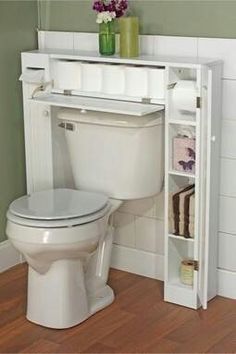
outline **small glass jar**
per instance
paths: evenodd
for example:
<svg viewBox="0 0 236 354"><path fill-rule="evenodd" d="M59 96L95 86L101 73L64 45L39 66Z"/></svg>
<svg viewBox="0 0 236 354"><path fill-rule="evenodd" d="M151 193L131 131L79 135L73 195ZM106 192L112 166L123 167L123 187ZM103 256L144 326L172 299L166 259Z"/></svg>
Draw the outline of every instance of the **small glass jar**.
<svg viewBox="0 0 236 354"><path fill-rule="evenodd" d="M182 283L186 285L193 286L194 268L194 261L192 260L184 260L181 262L180 273L180 278Z"/></svg>
<svg viewBox="0 0 236 354"><path fill-rule="evenodd" d="M103 23L99 24L99 53L102 55L114 55L115 53L115 36L114 21L111 21L107 23Z"/></svg>

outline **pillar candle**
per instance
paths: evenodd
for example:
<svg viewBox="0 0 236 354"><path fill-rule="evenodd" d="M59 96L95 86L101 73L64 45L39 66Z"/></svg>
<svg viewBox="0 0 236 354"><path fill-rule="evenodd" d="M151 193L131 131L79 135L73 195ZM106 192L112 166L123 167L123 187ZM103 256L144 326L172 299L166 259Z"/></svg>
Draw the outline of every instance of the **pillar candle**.
<svg viewBox="0 0 236 354"><path fill-rule="evenodd" d="M139 22L137 17L123 17L119 19L120 33L120 56L128 58L133 57L137 57L139 54Z"/></svg>

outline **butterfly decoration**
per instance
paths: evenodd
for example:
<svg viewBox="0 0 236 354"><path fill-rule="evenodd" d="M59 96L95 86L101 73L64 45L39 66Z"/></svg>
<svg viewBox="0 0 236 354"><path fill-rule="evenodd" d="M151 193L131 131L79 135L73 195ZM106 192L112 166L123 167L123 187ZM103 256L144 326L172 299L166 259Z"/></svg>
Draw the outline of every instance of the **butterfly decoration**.
<svg viewBox="0 0 236 354"><path fill-rule="evenodd" d="M188 156L194 160L195 160L196 156L195 151L193 149L189 148L187 148L188 154Z"/></svg>
<svg viewBox="0 0 236 354"><path fill-rule="evenodd" d="M195 161L194 160L190 160L186 162L182 160L178 161L178 163L183 167L184 171L192 171L193 166L195 165Z"/></svg>

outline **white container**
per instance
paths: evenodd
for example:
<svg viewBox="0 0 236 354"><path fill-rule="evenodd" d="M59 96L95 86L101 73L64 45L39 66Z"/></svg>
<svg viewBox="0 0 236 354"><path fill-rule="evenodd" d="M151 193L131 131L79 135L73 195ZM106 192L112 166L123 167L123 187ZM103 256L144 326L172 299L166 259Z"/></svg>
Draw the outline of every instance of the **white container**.
<svg viewBox="0 0 236 354"><path fill-rule="evenodd" d="M54 62L53 66L53 70L54 88L60 90L81 90L81 66L80 62L74 61L59 60Z"/></svg>
<svg viewBox="0 0 236 354"><path fill-rule="evenodd" d="M68 146L73 174L76 188L93 191L99 191L104 193L110 197L117 199L134 199L152 196L161 191L163 179L163 156L164 152L163 145L163 131L162 116L160 112L141 117L137 117L115 114L95 112L88 111L83 113L73 109L61 109L58 114L58 118L64 121L72 123L74 130L66 130L66 138Z"/></svg>
<svg viewBox="0 0 236 354"><path fill-rule="evenodd" d="M109 64L103 66L103 75L102 92L107 94L120 95L124 95L125 83L125 70L124 66L120 65L115 65Z"/></svg>
<svg viewBox="0 0 236 354"><path fill-rule="evenodd" d="M165 73L165 69L152 68L148 68L148 95L150 98L157 99L164 99L165 97L165 89L164 84L165 82L164 77Z"/></svg>
<svg viewBox="0 0 236 354"><path fill-rule="evenodd" d="M82 82L82 91L89 92L101 92L102 90L102 84L103 66L102 64L90 63L83 63L81 64Z"/></svg>
<svg viewBox="0 0 236 354"><path fill-rule="evenodd" d="M127 66L125 69L125 91L126 95L133 97L147 97L148 95L148 73L147 68L141 67L131 66Z"/></svg>

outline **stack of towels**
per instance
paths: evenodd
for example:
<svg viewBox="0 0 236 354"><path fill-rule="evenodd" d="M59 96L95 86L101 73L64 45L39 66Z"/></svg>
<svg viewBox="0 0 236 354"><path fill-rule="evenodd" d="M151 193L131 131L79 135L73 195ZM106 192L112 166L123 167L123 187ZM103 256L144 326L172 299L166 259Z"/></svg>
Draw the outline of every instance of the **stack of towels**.
<svg viewBox="0 0 236 354"><path fill-rule="evenodd" d="M182 188L177 192L169 194L169 232L173 234L183 236L186 238L194 238L194 224L195 202L195 185L193 184Z"/></svg>

